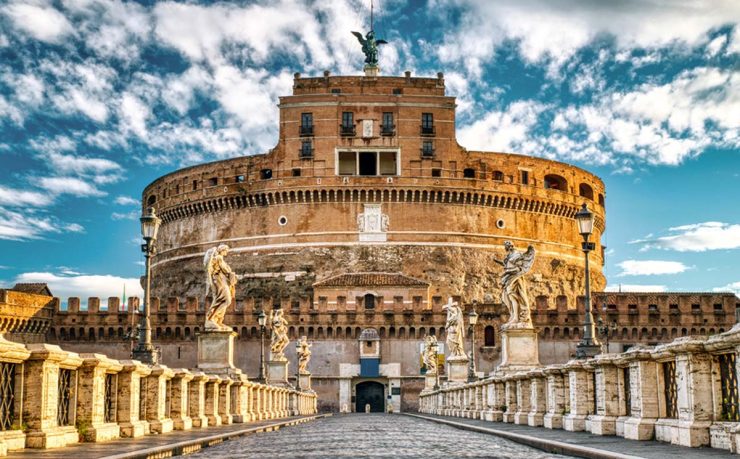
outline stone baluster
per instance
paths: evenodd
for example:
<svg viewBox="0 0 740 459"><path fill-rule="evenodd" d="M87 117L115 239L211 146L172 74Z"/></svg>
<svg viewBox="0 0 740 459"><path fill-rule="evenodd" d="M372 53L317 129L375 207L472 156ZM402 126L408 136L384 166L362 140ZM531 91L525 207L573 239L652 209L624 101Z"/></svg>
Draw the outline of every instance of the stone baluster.
<svg viewBox="0 0 740 459"><path fill-rule="evenodd" d="M254 383L248 380L244 380L244 384L246 409L245 422L251 422L256 420L256 415L254 403Z"/></svg>
<svg viewBox="0 0 740 459"><path fill-rule="evenodd" d="M116 420L116 408L117 398L116 394L117 374L123 368L122 364L101 354L81 354L82 364L79 369L79 386L78 391L76 424L82 438L88 442L100 442L120 438L120 428Z"/></svg>
<svg viewBox="0 0 740 459"><path fill-rule="evenodd" d="M23 383L24 401L22 411L22 418L26 425L26 447L44 449L62 447L79 442L79 435L75 425L76 406L78 382L77 371L83 361L77 353L63 351L59 346L39 343L27 345L30 354L25 364Z"/></svg>
<svg viewBox="0 0 740 459"><path fill-rule="evenodd" d="M220 392L219 387L222 381L221 377L214 375L208 375L205 388L205 415L208 417L208 426L219 426L223 423L219 412L219 398Z"/></svg>
<svg viewBox="0 0 740 459"><path fill-rule="evenodd" d="M596 387L595 386L596 408L596 413L591 416L591 433L598 435L616 435L616 420L620 413L620 386L619 382L620 376L620 369L615 365L615 354L602 354L593 359Z"/></svg>
<svg viewBox="0 0 740 459"><path fill-rule="evenodd" d="M140 413L140 409L141 405L140 396L142 392L142 384L145 384L145 379L151 372L151 368L138 361L132 360L121 360L122 369L118 374L118 387L117 418L120 429L120 436L125 437L134 438L143 436L149 433L149 424L145 419L145 413Z"/></svg>
<svg viewBox="0 0 740 459"><path fill-rule="evenodd" d="M481 415L483 411L483 382L477 382L474 387L474 408L473 419L481 419Z"/></svg>
<svg viewBox="0 0 740 459"><path fill-rule="evenodd" d="M233 423L233 417L231 413L231 387L233 383L232 379L228 377L224 377L219 385L218 408L218 412L221 419L221 425L229 425Z"/></svg>
<svg viewBox="0 0 740 459"><path fill-rule="evenodd" d="M710 429L710 446L736 453L740 450L740 432L737 422L733 422L736 417L736 412L732 402L733 395L738 389L734 382L740 380L740 359L736 358L740 350L740 325L736 324L732 329L727 332L709 337L704 345L705 351L711 352L712 363L713 423Z"/></svg>
<svg viewBox="0 0 740 459"><path fill-rule="evenodd" d="M232 397L232 406L236 409L231 414L234 423L243 423L249 421L248 417L247 392L246 384L247 378L243 375L242 375L233 380L231 393Z"/></svg>
<svg viewBox="0 0 740 459"><path fill-rule="evenodd" d="M258 421L263 419L262 415L261 402L261 384L257 383L252 383L252 391L253 413L253 419Z"/></svg>
<svg viewBox="0 0 740 459"><path fill-rule="evenodd" d="M491 410L490 419L486 419L493 422L501 422L503 419L503 413L506 408L505 383L500 379L497 378L492 381L489 393Z"/></svg>
<svg viewBox="0 0 740 459"><path fill-rule="evenodd" d="M528 374L531 378L530 389L530 411L528 417L528 425L533 426L543 426L544 422L544 416L547 410L546 389L546 378L544 372L541 370L533 370L528 372Z"/></svg>
<svg viewBox="0 0 740 459"><path fill-rule="evenodd" d="M583 361L571 361L564 367L568 371L569 383L570 413L565 416L563 420L563 429L570 431L582 431L586 430L586 421L588 417L593 411L593 381L591 373L584 365Z"/></svg>
<svg viewBox="0 0 740 459"><path fill-rule="evenodd" d="M624 422L624 437L633 440L648 440L654 438L654 427L659 414L658 391L656 385L658 370L658 365L651 357L650 352L640 348L634 348L623 354L625 361L629 362L630 376L631 416Z"/></svg>
<svg viewBox="0 0 740 459"><path fill-rule="evenodd" d="M547 412L543 419L543 426L550 429L562 429L563 425L563 419L566 412L566 401L570 395L566 389L565 380L567 374L560 365L546 367L544 373L547 378Z"/></svg>
<svg viewBox="0 0 740 459"><path fill-rule="evenodd" d="M513 376L507 376L504 378L505 390L505 403L506 408L502 416L502 421L506 423L513 423L515 414L517 410L517 385L516 380L511 377Z"/></svg>
<svg viewBox="0 0 740 459"><path fill-rule="evenodd" d="M173 370L163 365L156 365L151 367L151 374L145 379L147 403L146 404L146 419L149 423L151 433L152 432L161 434L173 431L173 420L169 418L169 405L171 401L170 395L168 392L168 382L173 378L174 374Z"/></svg>
<svg viewBox="0 0 740 459"><path fill-rule="evenodd" d="M0 361L9 372L12 367L12 372L8 376L14 378L13 391L12 396L14 401L13 406L13 413L6 413L13 416L14 422L13 426L7 430L0 431L0 455L4 455L9 451L15 451L25 448L26 440L26 435L19 420L23 419L22 408L26 400L24 396L22 381L24 377L23 373L24 363L30 356L30 352L24 345L6 340L0 333Z"/></svg>
<svg viewBox="0 0 740 459"><path fill-rule="evenodd" d="M479 414L479 419L485 419L486 415L490 412L489 398L488 395L490 383L488 380L484 380L479 383L480 384L479 391L479 401L480 405Z"/></svg>
<svg viewBox="0 0 740 459"><path fill-rule="evenodd" d="M517 408L514 417L514 423L526 425L528 424L528 417L531 410L531 380L527 373L519 373L515 375L516 385L516 394Z"/></svg>
<svg viewBox="0 0 740 459"><path fill-rule="evenodd" d="M171 387L171 402L170 417L173 422L173 426L175 430L190 430L193 426L193 421L189 414L189 390L190 384L194 377L193 373L185 369L175 369L173 378L170 383Z"/></svg>
<svg viewBox="0 0 740 459"><path fill-rule="evenodd" d="M203 372L198 370L192 371L193 377L189 384L189 394L188 398L189 404L189 415L192 421L192 426L202 428L209 426L209 420L205 413L206 385L209 378L210 377Z"/></svg>

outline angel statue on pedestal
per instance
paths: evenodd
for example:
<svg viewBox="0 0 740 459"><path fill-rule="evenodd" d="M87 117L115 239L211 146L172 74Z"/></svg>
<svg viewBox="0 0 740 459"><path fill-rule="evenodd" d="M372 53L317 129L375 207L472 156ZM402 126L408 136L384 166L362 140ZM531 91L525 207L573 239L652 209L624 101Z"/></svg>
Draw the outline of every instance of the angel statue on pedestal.
<svg viewBox="0 0 740 459"><path fill-rule="evenodd" d="M450 350L450 360L457 359L467 359L467 355L464 350L464 323L463 314L459 304L450 297L442 309L447 312L447 318L445 327L447 336L446 340Z"/></svg>
<svg viewBox="0 0 740 459"><path fill-rule="evenodd" d="M298 370L300 375L309 375L310 373L307 368L308 363L312 354L310 348L312 345L308 343L306 336L302 336L298 344L297 355L298 353Z"/></svg>
<svg viewBox="0 0 740 459"><path fill-rule="evenodd" d="M378 67L378 45L387 44L387 41L380 39L376 39L373 29L371 30L364 36L359 32L353 31L352 34L355 35L362 46L362 51L365 55L365 62L367 66L374 67Z"/></svg>
<svg viewBox="0 0 740 459"><path fill-rule="evenodd" d="M532 268L535 255L535 248L530 244L525 252L517 252L510 241L505 241L504 246L506 251L506 255L503 261L494 260L505 268L501 277L502 289L501 300L508 309L510 316L509 321L504 325L508 328L532 328L529 297L527 293L527 284L523 276Z"/></svg>
<svg viewBox="0 0 740 459"><path fill-rule="evenodd" d="M231 328L223 324L223 319L227 309L231 304L235 295L235 286L237 281L237 277L226 262L225 258L230 248L225 243L210 249L206 252L203 260L207 275L206 284L206 298L211 294L212 300L206 314L206 318L204 328L207 331L231 331Z"/></svg>
<svg viewBox="0 0 740 459"><path fill-rule="evenodd" d="M289 343L287 321L284 317L282 308L278 308L271 310L269 318L271 325L271 342L270 349L272 361L282 361L287 360L283 352Z"/></svg>
<svg viewBox="0 0 740 459"><path fill-rule="evenodd" d="M424 365L426 368L426 374L431 375L436 374L438 362L437 359L438 346L436 337L433 335L427 335L425 339L425 344L424 351L422 356Z"/></svg>

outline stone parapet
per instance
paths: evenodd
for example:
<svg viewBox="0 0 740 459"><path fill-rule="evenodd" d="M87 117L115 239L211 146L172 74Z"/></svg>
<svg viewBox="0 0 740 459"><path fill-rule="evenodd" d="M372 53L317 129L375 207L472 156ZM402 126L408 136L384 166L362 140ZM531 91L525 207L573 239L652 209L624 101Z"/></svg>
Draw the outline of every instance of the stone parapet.
<svg viewBox="0 0 740 459"><path fill-rule="evenodd" d="M83 361L79 371L79 385L77 401L77 427L82 438L89 442L98 442L120 438L120 428L116 420L117 412L117 397L118 374L124 367L119 361L108 358L101 354L80 354Z"/></svg>

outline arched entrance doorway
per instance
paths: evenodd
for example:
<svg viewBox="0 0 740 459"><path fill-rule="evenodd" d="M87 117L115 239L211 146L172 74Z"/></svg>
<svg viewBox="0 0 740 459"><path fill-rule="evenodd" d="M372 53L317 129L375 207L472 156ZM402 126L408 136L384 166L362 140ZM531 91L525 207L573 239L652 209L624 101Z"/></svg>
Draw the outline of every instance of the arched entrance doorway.
<svg viewBox="0 0 740 459"><path fill-rule="evenodd" d="M375 381L366 381L356 384L356 404L355 411L359 413L365 412L365 405L369 403L371 412L385 412L384 385Z"/></svg>

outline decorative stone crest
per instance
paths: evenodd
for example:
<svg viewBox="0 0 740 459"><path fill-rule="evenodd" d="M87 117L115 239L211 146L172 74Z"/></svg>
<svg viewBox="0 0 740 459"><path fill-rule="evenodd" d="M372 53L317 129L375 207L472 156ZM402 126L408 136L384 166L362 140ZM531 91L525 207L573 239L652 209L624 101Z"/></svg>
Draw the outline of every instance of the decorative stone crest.
<svg viewBox="0 0 740 459"><path fill-rule="evenodd" d="M387 239L387 233L389 225L389 220L387 215L382 213L381 204L364 204L364 212L357 215L357 222L360 242L385 242Z"/></svg>

